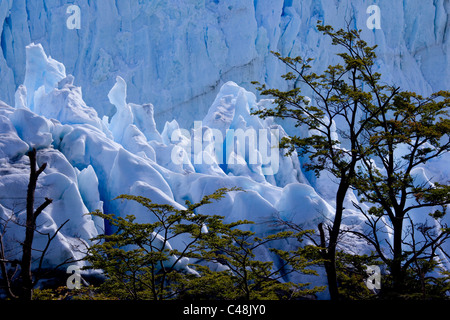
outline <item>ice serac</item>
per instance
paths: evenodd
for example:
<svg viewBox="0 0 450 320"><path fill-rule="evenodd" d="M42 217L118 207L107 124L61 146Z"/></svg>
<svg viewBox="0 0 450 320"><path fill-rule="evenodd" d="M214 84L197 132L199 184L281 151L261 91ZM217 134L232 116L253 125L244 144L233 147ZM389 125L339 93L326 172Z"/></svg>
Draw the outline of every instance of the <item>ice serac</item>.
<svg viewBox="0 0 450 320"><path fill-rule="evenodd" d="M257 101L255 94L244 89L233 82L229 81L223 85L205 117L202 123L205 128L217 130L218 134L210 133L214 136L218 135L223 138L223 145L217 145L216 140L205 144L204 152L211 158L215 160L214 164L219 164L224 172L230 175L247 176L258 182L268 182L283 187L290 182L306 182L301 170L296 151L292 156L284 157L284 150L278 149L278 144L281 138L286 135L283 127L275 123L272 118L262 119L250 114L252 111L256 111L270 101L265 100ZM203 136L207 136L207 133L202 132Z"/></svg>
<svg viewBox="0 0 450 320"><path fill-rule="evenodd" d="M290 181L261 173L261 163L252 164L249 152L237 153L241 159L230 167L222 166L213 147L216 142L206 133L210 130L224 133L222 146L227 144L228 131L235 130L262 132L273 127L283 129L270 119L262 120L250 114L250 110L261 106L254 95L232 82L225 83L202 125L191 130L181 128L176 121L167 122L162 133L156 129L152 105L148 104L140 105L127 102L127 85L120 76L107 97L118 110L109 121L100 120L96 112L84 102L81 89L74 86L74 78L63 73L45 76L48 70L56 70L48 64L59 66L58 62L51 61L38 45L28 46L27 54L34 56L26 61L34 61L41 69L30 66L27 70L28 87L23 86L17 95L16 109L1 103L0 108L0 133L2 149L0 155L0 208L2 219L14 221L15 226L8 233L9 252L13 255L19 253L13 244L21 241L20 222L24 219L25 207L23 197L28 182L27 151L31 148L38 148L38 164L47 163L47 167L38 181L36 199L50 198L55 201L45 209L39 220L40 231L43 235L55 233L62 226L51 246L44 262L45 268L60 264L62 260L79 259L92 238L99 233L110 230L101 219L94 219L85 213L97 210L122 216L133 213L139 221L151 221L152 217L146 209L134 202L114 200L122 194L140 195L152 199L155 203L168 204L181 209L186 201L197 202L220 187L239 187L246 191L231 192L221 203L213 203L200 210L225 216L227 220L246 219L261 222L276 218L278 210L277 199L284 196L289 203L289 197L299 197L295 192L286 193L282 187L300 177L300 168L293 158L287 158L291 165L279 170L291 177ZM181 148L184 162L174 165L173 151L183 143L184 147L198 143L200 148ZM45 246L47 237L39 235L36 239L36 249ZM252 153L260 154L259 145L248 144ZM187 238L169 244L181 249ZM24 95L34 97L31 111ZM41 99L46 100L47 108L38 107ZM243 145L235 145L235 140L231 138L230 143L235 150ZM254 231L266 233L266 229L258 225ZM183 260L178 267L187 268L187 261ZM174 135L178 130L184 133L183 137ZM61 94L67 99L52 99ZM199 158L204 162L204 166L196 162Z"/></svg>
<svg viewBox="0 0 450 320"><path fill-rule="evenodd" d="M450 6L446 0L424 1L381 0L375 3L349 0L312 0L292 1L288 0L202 1L183 0L179 1L90 1L82 0L75 2L80 8L82 25L79 30L71 30L66 27L68 5L58 0L35 1L31 0L3 0L0 5L0 80L3 85L0 98L12 106L16 89L24 82L26 57L25 48L30 42L41 43L47 53L65 65L67 74L73 74L84 91L84 99L88 105L95 107L100 116L111 116L116 111L106 96L97 93L109 91L116 81L116 76L122 76L128 85L128 99L138 104L153 102L159 130L174 117L178 119L180 126L187 128L204 116L222 84L232 80L249 91L254 88L249 82L255 80L279 87L284 85L278 76L285 70L269 51L274 50L290 56L300 55L314 58L313 71L320 71L334 61L334 51L329 42L322 37L315 26L318 19L337 28L345 26L346 21L351 21L351 27L359 28L370 45L378 44L377 52L380 59L376 66L389 84L391 80L405 89L425 94L449 87L450 67L449 51L450 35L448 29ZM368 29L366 23L369 16L367 9L370 4L378 4L381 14L381 29ZM54 68L55 76L61 71Z"/></svg>
<svg viewBox="0 0 450 320"><path fill-rule="evenodd" d="M51 145L51 140L45 139L36 144L36 140L42 133L41 123L45 123L44 119L31 112L23 116L17 117L15 113L25 111L17 108L13 112L8 108L0 106L0 118L2 122L0 133L2 144L0 156L0 211L2 226L5 237L3 241L7 244L6 253L8 259L20 259L21 253L21 248L20 244L23 240L24 232L23 227L26 216L26 197L29 175L29 162L26 153L31 146L38 147L38 166L47 163L47 167L38 180L35 197L36 206L40 205L46 197L53 200L52 204L38 217L37 224L38 231L35 236L34 245L34 262L33 267L37 267L39 260L39 250L43 250L47 245L49 237L55 236L49 247L43 263L43 267L54 267L65 261L75 261L82 258L82 251L89 244L89 239L98 234L91 218L85 215L88 211L80 194L74 168L60 151L53 149ZM19 136L15 131L11 124L19 125L18 122L24 122L20 125L27 128L27 133ZM84 262L72 262L80 265ZM9 121L12 117L16 121Z"/></svg>
<svg viewBox="0 0 450 320"><path fill-rule="evenodd" d="M112 118L110 124L111 131L115 140L120 143L122 141L126 128L133 123L133 115L131 109L128 104L126 100L127 96L127 85L124 79L119 76L117 76L115 85L113 87L110 91L108 95L110 103L116 107L116 111L114 116Z"/></svg>
<svg viewBox="0 0 450 320"><path fill-rule="evenodd" d="M54 89L58 82L66 77L65 66L50 57L47 57L41 44L33 44L26 46L27 55L26 53L26 70L24 82L24 85L27 90L27 105L30 110L35 110L35 93L41 93L46 94ZM37 112L40 112L38 108Z"/></svg>

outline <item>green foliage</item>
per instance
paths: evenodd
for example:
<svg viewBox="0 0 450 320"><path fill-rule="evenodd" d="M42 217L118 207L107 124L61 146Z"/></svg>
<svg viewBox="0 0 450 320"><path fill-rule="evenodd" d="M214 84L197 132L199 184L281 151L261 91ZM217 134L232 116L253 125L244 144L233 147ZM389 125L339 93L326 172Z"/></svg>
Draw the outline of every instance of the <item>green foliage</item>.
<svg viewBox="0 0 450 320"><path fill-rule="evenodd" d="M151 223L137 223L134 216L128 215L124 218L97 212L91 214L104 219L115 227L115 232L109 235L103 234L94 238L86 259L90 264L89 269L101 269L106 279L95 292L94 297L104 297L113 299L158 300L187 298L204 299L289 299L316 293L324 288L307 288L308 284L285 283L282 278L288 272L298 272L317 275L314 271L307 268L318 262L307 258L308 247L291 252L273 248L268 244L287 239L294 235L290 232L282 232L261 238L256 236L254 232L243 230L242 226L254 224L250 221L240 221L224 224L222 216L197 214L194 210L215 200L220 200L227 192L241 189L220 189L213 194L205 197L199 202L194 204L186 202L187 209L180 210L168 205L159 205L144 197L124 195L117 198L135 201L147 208L157 222ZM268 249L283 262L277 269L271 261L259 261L256 257L256 250ZM184 247L178 250L170 247L170 241L183 235ZM195 262L188 266L184 263L188 257ZM209 266L219 267L219 271L212 271Z"/></svg>
<svg viewBox="0 0 450 320"><path fill-rule="evenodd" d="M341 251L337 251L337 271L340 297L345 300L369 300L374 299L377 297L375 293L369 290L365 282L368 276L367 271L367 266L372 265L379 265L381 264L377 259L376 255L354 255Z"/></svg>
<svg viewBox="0 0 450 320"><path fill-rule="evenodd" d="M209 267L200 263L190 266L199 274L195 275L190 275L184 279L184 281L179 283L178 286L180 292L179 299L212 300L233 300L237 298L236 289L236 279L229 270L222 270L214 271Z"/></svg>
<svg viewBox="0 0 450 320"><path fill-rule="evenodd" d="M89 249L86 259L90 264L89 268L102 270L106 278L102 286L102 293L120 299L143 299L160 300L174 298L179 293L173 290L184 276L179 270L184 258L196 256L193 245L202 235L204 226L219 218L218 217L195 214L194 209L222 198L226 192L234 191L238 189L220 189L211 195L204 197L199 203L193 204L186 202L187 209L181 210L169 205L154 204L150 199L139 196L122 195L116 198L135 201L148 209L155 221L154 223L136 223L134 215L128 215L124 218L97 212L91 214L109 222L116 229L113 234L102 234L92 239L93 244ZM170 246L169 242L181 236L190 239L181 253Z"/></svg>
<svg viewBox="0 0 450 320"><path fill-rule="evenodd" d="M201 257L207 261L220 264L226 267L233 280L235 290L233 298L238 299L291 299L302 296L311 295L325 288L307 288L309 284L284 283L282 279L286 272L298 272L317 275L315 271L307 267L318 264L317 260L308 259L307 254L309 247L292 251L281 250L269 245L274 242L282 241L294 236L293 232L281 232L264 237L257 237L254 232L238 228L240 225L253 223L249 221L239 221L227 224L220 220L216 220L213 224L208 225L208 231L197 244ZM262 261L255 259L255 252L268 247L271 253L277 256L280 261L280 266L274 266L273 261Z"/></svg>
<svg viewBox="0 0 450 320"><path fill-rule="evenodd" d="M312 73L311 60L301 57L283 57L280 53L272 52L289 71L282 76L289 88L285 91L254 82L261 95L273 98L273 106L252 111L262 118L271 117L294 120L297 127L303 127L309 130L307 136L294 135L283 138L280 147L285 149L287 154L292 154L295 150L302 156L309 156L303 166L318 176L325 170L337 178L336 208L333 226L321 230L321 245L332 298L338 298L339 294L335 285L336 269L340 263L336 261L336 247L339 237L346 193L350 187L357 192L361 202L366 202L368 209L354 205L366 217L369 230L368 234L356 233L373 245L378 257L389 269L397 291L415 262L437 258L436 252L450 236L449 227L441 222L449 203L450 187L447 183L419 182L414 178L421 166L449 151L450 146L449 91L439 91L427 97L382 83L380 74L374 71L376 46L369 46L360 36L360 30L342 29L336 31L332 26L324 25L319 21L316 28L331 40L332 44L340 48L340 63L328 66L322 74ZM430 215L440 228L440 233L433 233L423 226L415 225L410 214L420 208L430 208ZM340 273L341 294L351 299L359 295L365 296L364 292L355 287L355 274ZM391 227L393 240L386 251L382 249L377 233L386 218ZM352 294L343 292L346 282L356 291ZM414 237L416 228L424 240L420 241ZM312 93L311 100L301 92L305 89ZM412 239L410 243L404 241L406 233ZM340 124L335 135L333 130L336 123ZM404 221L410 219L410 230ZM328 239L322 230L329 230Z"/></svg>
<svg viewBox="0 0 450 320"><path fill-rule="evenodd" d="M450 273L446 270L439 266L438 261L434 260L417 259L405 269L405 274L400 288L394 285L395 280L391 273L384 273L380 275L381 283L381 289L374 292L368 289L366 282L368 275L365 268L370 265L378 265L382 270L389 266L380 261L376 253L369 255L354 255L339 251L337 254L337 265L340 297L345 300L388 300L392 299L411 300L448 300L450 291Z"/></svg>
<svg viewBox="0 0 450 320"><path fill-rule="evenodd" d="M81 300L85 301L90 300L116 300L118 299L110 294L103 294L100 289L93 286L82 287L79 289L69 289L65 286L61 286L56 288L36 289L33 294L33 300L45 301L56 300Z"/></svg>
<svg viewBox="0 0 450 320"><path fill-rule="evenodd" d="M297 127L304 127L309 131L307 136L292 135L284 138L280 146L290 155L295 149L306 161L302 165L319 176L323 171L327 171L335 177L338 185L335 197L335 214L331 227L319 228L321 240L322 253L329 284L329 289L332 299L338 299L336 268L336 251L344 210L344 203L348 189L355 183L355 174L357 166L364 157L368 157L374 152L368 143L370 137L365 134L368 126L391 103L400 89L380 83L380 74L374 71L375 52L376 46L369 46L360 36L360 30L352 30L348 24L347 30L340 29L336 31L330 26L325 26L319 21L317 25L318 30L331 39L333 44L343 50L338 55L341 59L340 63L328 66L322 74L317 74L311 71L311 60L300 57L283 57L278 53L273 53L289 70L283 77L286 81L289 89L284 91L254 82L262 95L272 97L275 106L252 111L261 118L274 117L294 120ZM305 89L312 93L311 100L301 92ZM328 230L328 237L323 233Z"/></svg>
<svg viewBox="0 0 450 320"><path fill-rule="evenodd" d="M400 289L395 285L395 280L388 274L383 276L382 290L380 294L380 299L424 300L450 300L450 273L446 270L439 266L437 261L421 259L417 259L415 263L406 270Z"/></svg>

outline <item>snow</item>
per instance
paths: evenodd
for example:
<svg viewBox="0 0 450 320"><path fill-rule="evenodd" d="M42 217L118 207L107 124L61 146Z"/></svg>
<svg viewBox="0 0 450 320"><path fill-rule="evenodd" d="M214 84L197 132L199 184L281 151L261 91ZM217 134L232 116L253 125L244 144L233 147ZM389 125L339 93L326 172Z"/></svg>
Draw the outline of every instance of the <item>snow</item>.
<svg viewBox="0 0 450 320"><path fill-rule="evenodd" d="M48 120L26 109L16 109L10 118L20 138L27 143L30 147L38 149L45 148L50 146L52 142L52 136L50 132L51 122Z"/></svg>
<svg viewBox="0 0 450 320"><path fill-rule="evenodd" d="M182 209L186 200L196 202L221 187L238 187L243 190L231 192L220 201L199 208L197 212L223 215L227 222L246 219L257 222L246 227L263 236L279 230L274 226L280 219L311 228L332 217L336 184L326 173L317 178L302 169L303 158L294 153L287 158L277 147L278 140L294 131L292 122L254 117L251 111L270 106L272 101L257 97L249 81L258 80L283 89L278 76L285 71L269 51L277 50L286 55L314 55L313 70L318 72L335 60L329 41L322 39L314 26L319 18L340 28L344 16L354 9L354 25L363 28L367 18L365 4L356 5L348 0L329 2L312 0L300 1L169 1L157 3L152 1L79 1L83 17L81 29L77 31L65 29L65 8L56 0L42 2L3 0L0 4L0 80L2 84L0 111L0 218L9 220L7 238L11 258L17 257L23 231L18 223L24 219L29 163L26 154L32 147L38 150L38 164L47 163L47 167L39 179L36 194L36 206L47 196L54 200L39 218L36 248L43 248L47 240L46 232L52 234L67 220L50 247L44 265L50 268L69 258L80 258L94 236L109 229L103 221L85 214L97 210L122 216L134 214L139 222L152 220L148 211L137 203L113 199L123 194L139 195ZM450 10L446 2L439 0L433 4L426 2L378 1L382 14L382 30L362 30L368 42L379 44L380 61L376 66L385 76L384 81L391 81L424 94L449 86L448 33L444 32ZM415 173L421 181L448 182L448 153ZM345 225L352 228L364 228L364 220L351 204L358 198L350 191L345 203ZM359 251L368 250L365 243L354 241L347 249ZM428 212L418 212L418 221L424 222ZM169 244L177 248L183 246L183 238ZM261 259L269 257L264 248L259 254ZM187 268L188 261L182 260L179 268ZM314 283L323 284L323 275ZM419 11L428 13L423 15L413 14Z"/></svg>
<svg viewBox="0 0 450 320"><path fill-rule="evenodd" d="M296 183L286 185L278 201L275 206L276 207L281 219L285 221L294 223L297 225L305 227L307 226L312 227L318 224L317 221L328 219L332 217L333 213L332 207L325 202L315 191L312 187L304 184Z"/></svg>
<svg viewBox="0 0 450 320"><path fill-rule="evenodd" d="M5 158L14 159L19 158L25 154L28 150L29 146L19 138L17 132L10 119L3 115L0 115L0 158Z"/></svg>

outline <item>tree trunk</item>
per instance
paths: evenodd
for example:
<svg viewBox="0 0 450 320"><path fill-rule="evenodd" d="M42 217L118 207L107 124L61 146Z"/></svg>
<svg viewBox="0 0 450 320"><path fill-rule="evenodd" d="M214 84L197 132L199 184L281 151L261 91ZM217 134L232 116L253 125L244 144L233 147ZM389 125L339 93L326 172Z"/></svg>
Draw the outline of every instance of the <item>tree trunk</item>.
<svg viewBox="0 0 450 320"><path fill-rule="evenodd" d="M336 204L335 215L332 228L329 231L329 241L327 246L325 239L325 235L322 224L319 225L319 229L321 240L321 244L322 248L327 248L323 252L323 256L326 260L324 264L327 277L328 286L331 300L339 300L339 296L336 263L336 253L337 243L341 225L344 207L344 201L349 185L345 179L341 179L336 196Z"/></svg>
<svg viewBox="0 0 450 320"><path fill-rule="evenodd" d="M337 281L336 258L335 256L336 252L336 246L331 246L331 241L327 247L325 240L325 233L323 229L323 225L321 222L319 225L319 230L321 241L321 245L323 249L322 252L322 256L325 260L324 265L327 277L328 288L330 296L330 300L339 300L339 295Z"/></svg>
<svg viewBox="0 0 450 320"><path fill-rule="evenodd" d="M397 216L393 222L394 233L393 240L393 259L391 269L392 278L393 284L393 288L396 293L401 293L402 291L403 283L404 279L402 269L402 240L403 222L403 218L397 218Z"/></svg>
<svg viewBox="0 0 450 320"><path fill-rule="evenodd" d="M34 196L38 178L41 173L45 170L47 164L44 164L36 171L36 149L32 149L28 154L30 161L30 177L27 191L26 218L26 224L25 239L23 244L23 248L21 264L22 291L20 297L24 300L32 300L33 284L33 279L31 266L32 260L32 247L36 225L36 220L38 216L53 200L45 198L46 201L34 212Z"/></svg>
<svg viewBox="0 0 450 320"><path fill-rule="evenodd" d="M25 239L23 245L23 249L21 267L22 289L21 298L25 300L31 300L33 283L31 270L32 248L35 228L34 209L34 195L37 183L36 168L36 150L32 149L28 154L30 161L30 177L27 191L26 216L26 224Z"/></svg>
<svg viewBox="0 0 450 320"><path fill-rule="evenodd" d="M329 252L326 257L327 261L325 263L325 268L327 276L328 287L330 295L330 300L335 300L333 301L339 300L339 295L337 279L336 261L335 252Z"/></svg>

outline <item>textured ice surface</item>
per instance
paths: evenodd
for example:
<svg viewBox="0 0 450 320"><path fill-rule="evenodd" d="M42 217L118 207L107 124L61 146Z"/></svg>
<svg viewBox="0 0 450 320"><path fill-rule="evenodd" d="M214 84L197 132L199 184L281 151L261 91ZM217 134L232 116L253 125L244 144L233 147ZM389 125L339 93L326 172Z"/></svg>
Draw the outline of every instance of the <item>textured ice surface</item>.
<svg viewBox="0 0 450 320"><path fill-rule="evenodd" d="M249 82L256 80L275 86L284 86L279 76L284 70L269 51L274 50L290 56L300 55L314 58L313 71L320 71L335 60L329 40L322 37L315 27L317 19L339 28L352 19L351 24L362 30L364 38L371 44L377 44L380 60L377 66L388 82L392 80L402 87L424 94L448 88L450 75L448 18L450 11L450 3L444 0L426 1L381 0L376 2L381 11L381 29L370 30L365 25L370 15L365 11L372 2L347 0L304 0L300 1L282 0L246 0L206 1L202 0L138 1L93 1L79 0L74 3L80 7L81 28L70 30L66 27L67 5L58 0L35 1L31 0L2 0L0 4L0 79L2 84L1 99L13 106L15 90L24 82L26 70L25 46L32 42L41 43L47 53L65 65L66 72L75 76L77 86L83 87L85 103L95 108L101 117L116 112L106 96L98 92L107 92L115 85L117 75L127 82L129 100L137 104L153 103L158 129L162 130L165 122L176 118L182 127L191 127L194 120L202 119L223 84L230 80L249 90L255 89ZM61 66L55 66L46 77L48 87L60 76ZM36 79L27 79L29 84Z"/></svg>
<svg viewBox="0 0 450 320"><path fill-rule="evenodd" d="M297 197L306 193L285 192L283 188L286 184L304 182L296 155L284 159L288 164L280 167L275 175L264 175L261 166L262 162L253 163L249 153L235 151L240 160L232 165L225 165L211 145L215 143L207 133L211 130L224 133L222 138L228 139L227 130L268 130L272 128L283 129L271 120L262 120L249 114L250 110L259 106L255 96L232 82L225 83L209 113L214 115L213 120L206 119L191 130L182 129L175 120L166 123L163 132L159 133L155 125L152 105L139 105L127 102L127 85L122 77L117 77L116 83L109 92L108 99L118 110L111 119L100 120L95 110L84 103L81 88L73 86L74 78L66 75L60 63L48 57L39 45L29 45L27 49L27 63L34 63L41 68L27 67L26 79L35 79L22 88L16 96L19 101L14 108L2 104L0 108L1 166L0 182L2 218L24 219L25 209L25 195L28 181L27 152L30 148L38 148L38 164L46 162L48 166L40 178L37 190L37 202L49 197L54 201L39 218L38 225L43 234L56 231L58 227L68 220L52 244L45 265L50 266L60 264L60 258L80 257L84 248L89 245L89 239L108 228L100 219L94 219L84 214L98 209L104 212L119 215L135 214L138 221L148 221L151 215L138 204L113 199L122 194L144 195L157 203L167 203L181 209L186 199L194 202L222 187L241 187L245 192L232 193L220 204L212 204L202 209L223 215L230 221L234 219L243 219L264 221L276 218L279 197L289 202L289 197ZM21 234L19 225L15 225L8 234L10 244L19 243ZM218 121L225 103L230 115L226 121ZM237 150L241 145L232 139L217 146L229 145ZM36 238L36 248L45 246L46 236ZM174 157L174 150L181 152L183 162L177 164ZM183 238L170 245L183 246ZM251 153L259 154L260 150L252 146ZM281 151L275 148L274 152L278 157ZM55 77L53 70L62 70ZM33 100L24 99L24 92ZM260 225L259 232L267 232ZM310 191L315 193L312 187L308 187ZM185 134L174 135L179 131Z"/></svg>

